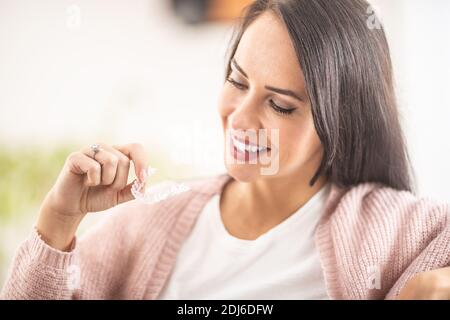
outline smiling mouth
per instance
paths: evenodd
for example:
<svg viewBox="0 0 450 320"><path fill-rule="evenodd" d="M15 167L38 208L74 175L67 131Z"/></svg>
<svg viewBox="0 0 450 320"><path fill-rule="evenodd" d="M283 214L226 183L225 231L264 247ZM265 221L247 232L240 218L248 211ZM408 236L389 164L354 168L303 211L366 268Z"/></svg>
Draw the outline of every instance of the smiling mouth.
<svg viewBox="0 0 450 320"><path fill-rule="evenodd" d="M266 151L270 151L271 149L272 148L260 146L247 143L245 143L232 135L231 138L233 145L237 150L238 151L242 153L247 153L245 152L252 154L262 153Z"/></svg>

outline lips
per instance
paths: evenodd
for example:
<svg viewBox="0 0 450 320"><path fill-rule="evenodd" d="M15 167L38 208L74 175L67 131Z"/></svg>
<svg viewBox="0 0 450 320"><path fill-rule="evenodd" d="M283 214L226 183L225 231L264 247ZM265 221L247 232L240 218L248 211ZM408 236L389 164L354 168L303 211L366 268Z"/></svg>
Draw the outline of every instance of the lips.
<svg viewBox="0 0 450 320"><path fill-rule="evenodd" d="M270 149L269 147L261 146L253 144L252 144L247 141L246 142L232 135L231 138L233 144L236 149L241 152L258 153L260 153L265 151L269 151Z"/></svg>
<svg viewBox="0 0 450 320"><path fill-rule="evenodd" d="M229 147L230 145L229 152L230 154L235 160L242 161L241 163L257 164L260 156L265 153L270 154L271 148L259 146L254 144L246 143L230 134L229 139Z"/></svg>

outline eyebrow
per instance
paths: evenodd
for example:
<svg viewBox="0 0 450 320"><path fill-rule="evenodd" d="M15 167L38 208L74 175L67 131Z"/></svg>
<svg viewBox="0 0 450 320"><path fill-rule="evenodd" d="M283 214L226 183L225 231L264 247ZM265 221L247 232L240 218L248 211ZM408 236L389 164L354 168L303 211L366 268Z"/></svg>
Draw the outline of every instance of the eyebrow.
<svg viewBox="0 0 450 320"><path fill-rule="evenodd" d="M304 102L305 100L291 90L284 89L278 88L271 86L267 86L266 84L265 89L284 95L289 96L300 101ZM234 66L244 77L248 78L248 76L245 71L241 68L235 59L233 58L231 62Z"/></svg>

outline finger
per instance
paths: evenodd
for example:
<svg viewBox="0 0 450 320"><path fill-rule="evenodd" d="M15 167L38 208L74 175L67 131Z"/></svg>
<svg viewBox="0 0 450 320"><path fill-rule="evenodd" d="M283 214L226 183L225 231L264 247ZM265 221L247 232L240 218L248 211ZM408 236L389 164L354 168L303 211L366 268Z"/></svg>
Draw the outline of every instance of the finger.
<svg viewBox="0 0 450 320"><path fill-rule="evenodd" d="M111 185L111 187L115 190L121 190L126 187L126 186L128 182L128 178L130 166L130 159L122 153L116 149L111 146L105 145L104 148L111 153L115 155L118 159L118 163L116 175L114 181Z"/></svg>
<svg viewBox="0 0 450 320"><path fill-rule="evenodd" d="M99 151L95 154L95 158L93 152L90 148L86 148L81 151L87 156L92 158L96 161L101 164L101 185L108 185L112 184L115 178L117 170L118 163L119 161L116 155L106 150L105 146L101 143L100 146Z"/></svg>
<svg viewBox="0 0 450 320"><path fill-rule="evenodd" d="M143 145L136 143L124 145L118 145L112 146L116 149L122 153L130 159L134 164L136 176L141 183L146 181L147 175L147 171L149 164L148 158L145 151Z"/></svg>
<svg viewBox="0 0 450 320"><path fill-rule="evenodd" d="M101 180L101 166L98 162L87 156L81 152L73 152L68 156L67 160L67 164L70 171L75 174L82 175L86 174L85 182L87 186L95 186L100 184Z"/></svg>

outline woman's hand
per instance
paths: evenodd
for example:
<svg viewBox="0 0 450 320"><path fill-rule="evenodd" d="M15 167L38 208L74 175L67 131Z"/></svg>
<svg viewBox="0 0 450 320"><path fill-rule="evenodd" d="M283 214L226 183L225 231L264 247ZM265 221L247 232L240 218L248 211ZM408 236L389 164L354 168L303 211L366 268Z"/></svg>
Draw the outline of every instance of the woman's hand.
<svg viewBox="0 0 450 320"><path fill-rule="evenodd" d="M131 193L132 183L127 184L131 160L134 164L136 175L141 182L146 180L148 161L142 145L138 144L131 144L120 146L110 146L100 143L100 149L93 159L93 152L89 146L68 156L55 184L47 194L41 206L39 217L36 227L45 242L56 249L65 250L69 248L79 224L87 212L95 212L105 210L124 202L134 199Z"/></svg>
<svg viewBox="0 0 450 320"><path fill-rule="evenodd" d="M447 267L418 274L409 280L403 288L397 298L404 300L417 300L421 299L428 300L450 300L450 267Z"/></svg>

